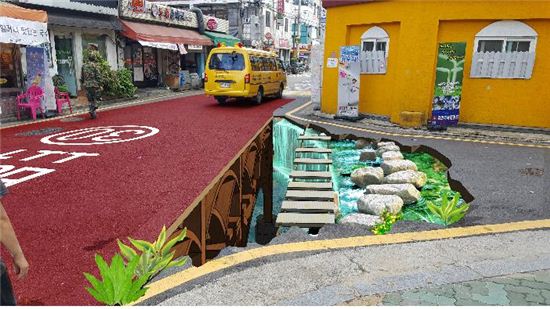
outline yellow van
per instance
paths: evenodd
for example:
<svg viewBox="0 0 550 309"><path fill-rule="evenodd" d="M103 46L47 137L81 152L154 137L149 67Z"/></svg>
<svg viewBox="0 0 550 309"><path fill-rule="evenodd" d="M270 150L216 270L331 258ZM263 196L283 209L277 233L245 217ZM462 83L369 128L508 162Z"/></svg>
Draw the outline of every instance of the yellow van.
<svg viewBox="0 0 550 309"><path fill-rule="evenodd" d="M244 48L240 44L234 47L227 47L223 46L212 49L208 57L205 73L205 93L215 97L220 104L225 104L228 98L252 98L256 104L260 104L266 96L273 96L280 99L287 82L286 74L280 61L275 54L266 51Z"/></svg>

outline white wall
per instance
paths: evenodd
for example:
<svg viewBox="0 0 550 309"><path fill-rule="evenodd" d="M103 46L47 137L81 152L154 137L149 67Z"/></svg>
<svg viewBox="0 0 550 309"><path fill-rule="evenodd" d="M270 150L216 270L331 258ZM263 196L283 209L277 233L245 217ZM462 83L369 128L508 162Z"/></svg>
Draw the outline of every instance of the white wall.
<svg viewBox="0 0 550 309"><path fill-rule="evenodd" d="M51 76L58 74L55 43L54 35L63 35L70 36L73 41L73 50L74 66L77 83L77 89L81 90L80 80L83 61L82 34L107 35L106 40L106 52L107 60L112 69L118 69L118 60L119 56L117 52L115 37L115 34L113 30L82 29L73 27L55 26L50 26L50 37L51 41L53 66L50 70Z"/></svg>

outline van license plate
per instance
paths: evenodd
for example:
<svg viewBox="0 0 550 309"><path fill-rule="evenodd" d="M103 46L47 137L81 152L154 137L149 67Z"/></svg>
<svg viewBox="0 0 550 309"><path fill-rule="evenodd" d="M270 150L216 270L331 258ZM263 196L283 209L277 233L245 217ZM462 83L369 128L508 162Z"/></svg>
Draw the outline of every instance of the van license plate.
<svg viewBox="0 0 550 309"><path fill-rule="evenodd" d="M221 88L230 88L231 84L229 83L222 83L220 84Z"/></svg>

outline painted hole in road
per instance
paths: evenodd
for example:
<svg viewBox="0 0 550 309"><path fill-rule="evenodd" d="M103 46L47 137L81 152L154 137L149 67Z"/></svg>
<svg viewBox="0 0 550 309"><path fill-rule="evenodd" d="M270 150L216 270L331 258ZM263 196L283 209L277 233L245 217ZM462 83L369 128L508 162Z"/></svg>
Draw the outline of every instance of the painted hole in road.
<svg viewBox="0 0 550 309"><path fill-rule="evenodd" d="M63 122L77 122L85 120L85 118L81 117L66 117L68 118L64 118L59 121Z"/></svg>
<svg viewBox="0 0 550 309"><path fill-rule="evenodd" d="M58 127L51 127L49 128L43 128L41 129L28 131L15 134L17 136L35 136L46 135L63 131L63 129Z"/></svg>
<svg viewBox="0 0 550 309"><path fill-rule="evenodd" d="M530 168L525 168L520 170L520 172L522 175L529 176L534 176L539 177L543 176L544 172L544 169L538 168L534 168L528 167Z"/></svg>
<svg viewBox="0 0 550 309"><path fill-rule="evenodd" d="M83 146L109 144L128 142L150 137L158 133L159 129L153 127L133 125L123 125L119 126L111 126L84 128L51 135L45 137L41 139L41 142L45 144L58 145L79 145Z"/></svg>

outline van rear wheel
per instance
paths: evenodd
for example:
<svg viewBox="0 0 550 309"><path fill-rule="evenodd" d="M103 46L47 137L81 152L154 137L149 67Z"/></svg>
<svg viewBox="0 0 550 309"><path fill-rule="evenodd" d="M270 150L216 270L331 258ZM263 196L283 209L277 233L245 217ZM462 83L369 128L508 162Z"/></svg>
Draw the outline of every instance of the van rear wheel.
<svg viewBox="0 0 550 309"><path fill-rule="evenodd" d="M254 103L259 105L260 104L262 103L263 99L263 88L260 87L258 90L257 94L254 100Z"/></svg>
<svg viewBox="0 0 550 309"><path fill-rule="evenodd" d="M279 88L279 90L276 95L276 98L279 99L283 98L284 85L282 83Z"/></svg>
<svg viewBox="0 0 550 309"><path fill-rule="evenodd" d="M215 97L215 98L218 102L221 106L222 105L226 104L227 100L227 98L225 97Z"/></svg>

